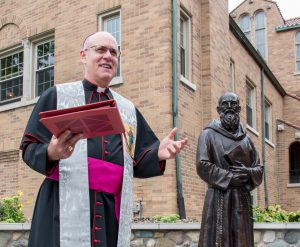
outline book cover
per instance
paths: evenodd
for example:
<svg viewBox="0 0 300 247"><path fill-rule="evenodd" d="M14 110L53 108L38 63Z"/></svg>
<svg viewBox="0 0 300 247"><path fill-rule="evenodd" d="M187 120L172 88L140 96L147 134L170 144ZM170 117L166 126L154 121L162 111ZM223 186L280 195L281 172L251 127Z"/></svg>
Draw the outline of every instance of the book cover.
<svg viewBox="0 0 300 247"><path fill-rule="evenodd" d="M66 130L70 130L73 134L82 133L85 138L115 134L120 134L125 132L124 126L122 122L120 114L116 104L115 100L108 100L100 102L89 104L81 106L68 108L57 110L46 111L39 114L41 122L48 128L51 133L57 137Z"/></svg>

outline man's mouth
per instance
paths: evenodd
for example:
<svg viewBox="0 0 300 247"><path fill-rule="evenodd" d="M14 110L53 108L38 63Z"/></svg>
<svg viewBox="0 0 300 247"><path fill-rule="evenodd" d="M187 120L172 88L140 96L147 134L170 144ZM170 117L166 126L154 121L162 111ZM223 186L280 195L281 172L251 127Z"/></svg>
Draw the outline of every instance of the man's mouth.
<svg viewBox="0 0 300 247"><path fill-rule="evenodd" d="M98 66L106 69L112 69L112 66L109 64L101 64Z"/></svg>

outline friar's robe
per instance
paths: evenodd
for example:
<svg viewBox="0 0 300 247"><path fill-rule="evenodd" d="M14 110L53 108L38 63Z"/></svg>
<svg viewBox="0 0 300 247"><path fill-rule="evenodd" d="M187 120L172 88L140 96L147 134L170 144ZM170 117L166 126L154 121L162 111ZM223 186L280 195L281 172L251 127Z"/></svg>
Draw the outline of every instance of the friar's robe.
<svg viewBox="0 0 300 247"><path fill-rule="evenodd" d="M199 242L199 247L254 247L253 236L253 223L250 192L262 182L263 174L263 168L260 163L258 154L249 136L246 134L241 125L239 126L238 133L234 135L224 129L219 121L213 120L202 132L199 138L197 152L196 164L198 175L208 184L208 188L205 199L203 210ZM230 165L239 160L246 166L250 168L250 178L245 186L236 189L229 184L233 174L230 170ZM228 158L228 154L235 156ZM235 155L233 150L238 150Z"/></svg>
<svg viewBox="0 0 300 247"><path fill-rule="evenodd" d="M49 176L58 162L50 162L47 158L47 148L52 135L39 121L39 112L56 109L57 105L57 97L56 88L54 87L45 91L39 99L29 119L22 141L21 146L23 159L27 165L36 171L44 175ZM28 247L59 247L59 182L46 177L41 186L38 194L34 210L32 221ZM89 189L90 205L90 218L92 246L117 247L118 231L118 221L115 209L115 202L114 195L105 192ZM158 154L159 141L139 111L136 108L137 126L137 130L134 160L135 165L133 171L134 177L145 178L162 175L165 168L165 161L159 163ZM87 140L88 146L88 158L92 158L106 161L123 167L123 149L121 135L109 135L107 136L90 138ZM108 87L104 92L100 92L97 87L86 80L83 81L86 103L93 103L114 98Z"/></svg>

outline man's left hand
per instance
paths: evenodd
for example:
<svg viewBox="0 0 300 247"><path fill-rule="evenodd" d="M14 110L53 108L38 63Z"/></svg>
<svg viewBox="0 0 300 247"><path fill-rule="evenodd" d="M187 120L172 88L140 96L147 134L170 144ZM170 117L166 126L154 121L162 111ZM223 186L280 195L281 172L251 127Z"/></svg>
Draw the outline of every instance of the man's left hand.
<svg viewBox="0 0 300 247"><path fill-rule="evenodd" d="M158 157L160 161L174 158L184 147L187 144L188 140L187 138L182 139L184 140L174 141L174 137L176 133L177 129L178 128L174 128L161 142L158 151Z"/></svg>

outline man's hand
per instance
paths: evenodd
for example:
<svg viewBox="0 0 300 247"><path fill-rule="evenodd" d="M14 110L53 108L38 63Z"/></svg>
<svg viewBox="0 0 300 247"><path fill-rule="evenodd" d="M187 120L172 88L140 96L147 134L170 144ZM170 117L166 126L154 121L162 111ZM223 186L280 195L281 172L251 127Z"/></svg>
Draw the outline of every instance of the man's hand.
<svg viewBox="0 0 300 247"><path fill-rule="evenodd" d="M68 129L67 131L63 132L58 138L53 135L47 149L48 159L50 161L54 161L67 158L70 157L74 149L75 145L83 136L82 134L77 134L73 135Z"/></svg>
<svg viewBox="0 0 300 247"><path fill-rule="evenodd" d="M235 187L240 187L245 186L248 181L248 175L244 174L233 174L233 176L230 181L230 185L234 186Z"/></svg>
<svg viewBox="0 0 300 247"><path fill-rule="evenodd" d="M188 140L189 139L185 138L182 140L178 141L174 141L174 137L176 133L177 129L178 128L174 128L169 134L169 135L162 140L159 147L158 151L158 155L159 161L164 160L170 159L175 157L184 147L187 144Z"/></svg>

